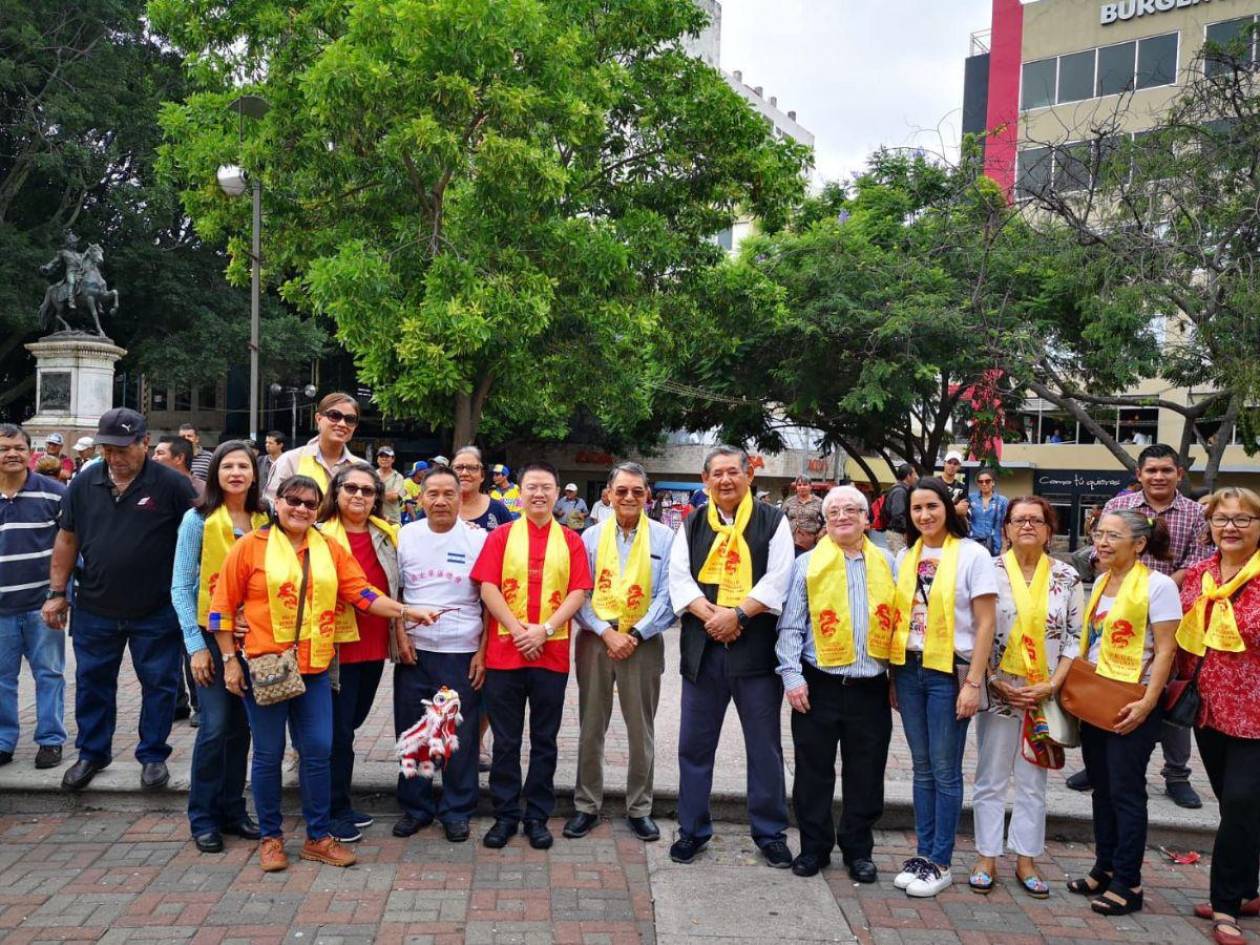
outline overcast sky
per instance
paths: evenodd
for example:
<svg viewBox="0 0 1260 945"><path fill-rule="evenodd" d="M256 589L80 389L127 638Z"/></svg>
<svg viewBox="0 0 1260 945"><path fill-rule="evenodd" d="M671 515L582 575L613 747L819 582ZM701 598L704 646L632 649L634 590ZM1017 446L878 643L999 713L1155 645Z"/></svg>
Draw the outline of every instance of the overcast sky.
<svg viewBox="0 0 1260 945"><path fill-rule="evenodd" d="M963 70L971 32L989 29L993 0L723 0L721 65L725 72L740 70L747 85L764 87L766 96L777 95L780 109L797 111L799 121L816 135L817 176L823 180L846 176L862 167L866 156L882 143L890 146L957 147L963 90Z"/></svg>

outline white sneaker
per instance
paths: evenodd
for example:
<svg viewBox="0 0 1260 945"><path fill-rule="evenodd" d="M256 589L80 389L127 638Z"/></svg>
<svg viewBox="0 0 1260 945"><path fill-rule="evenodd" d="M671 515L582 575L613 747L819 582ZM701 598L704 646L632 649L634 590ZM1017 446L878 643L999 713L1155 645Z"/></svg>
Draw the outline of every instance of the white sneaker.
<svg viewBox="0 0 1260 945"><path fill-rule="evenodd" d="M929 864L927 868L906 887L905 891L910 897L925 898L930 898L947 889L953 883L952 874L949 868L942 869L934 864Z"/></svg>
<svg viewBox="0 0 1260 945"><path fill-rule="evenodd" d="M904 890L919 877L922 871L928 867L928 861L921 857L915 856L903 862L902 871L894 878L894 886L898 889Z"/></svg>

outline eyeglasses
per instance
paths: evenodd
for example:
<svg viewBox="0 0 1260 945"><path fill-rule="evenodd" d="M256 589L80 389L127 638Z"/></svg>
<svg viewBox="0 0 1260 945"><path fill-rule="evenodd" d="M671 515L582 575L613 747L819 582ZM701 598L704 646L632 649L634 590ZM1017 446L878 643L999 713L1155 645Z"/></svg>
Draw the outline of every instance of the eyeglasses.
<svg viewBox="0 0 1260 945"><path fill-rule="evenodd" d="M453 471L458 474L471 473L475 473L483 468L481 464L457 464L452 467Z"/></svg>
<svg viewBox="0 0 1260 945"><path fill-rule="evenodd" d="M361 495L366 498L372 498L376 496L377 490L375 486L371 485L362 485L351 483L345 483L340 486L342 491L349 495L354 496Z"/></svg>
<svg viewBox="0 0 1260 945"><path fill-rule="evenodd" d="M644 498L648 491L642 487L618 487L613 490L613 495L618 498L624 498L632 496L636 499Z"/></svg>
<svg viewBox="0 0 1260 945"><path fill-rule="evenodd" d="M1212 527L1222 529L1229 525L1241 530L1249 527L1258 520L1258 516L1244 515L1235 515L1231 516L1223 515L1215 515L1209 520Z"/></svg>
<svg viewBox="0 0 1260 945"><path fill-rule="evenodd" d="M829 520L837 521L844 518L859 517L864 514L866 510L861 507L849 505L847 506L834 506L827 510L826 517Z"/></svg>
<svg viewBox="0 0 1260 945"><path fill-rule="evenodd" d="M1090 534L1095 542L1105 540L1115 542L1132 540L1132 536L1125 534L1112 531L1095 530Z"/></svg>
<svg viewBox="0 0 1260 945"><path fill-rule="evenodd" d="M318 500L308 499L304 499L291 495L285 495L281 497L289 507L294 509L303 508L314 513L318 508L319 504Z"/></svg>
<svg viewBox="0 0 1260 945"><path fill-rule="evenodd" d="M979 479L977 484L984 485L992 485L995 480L984 478L986 479Z"/></svg>
<svg viewBox="0 0 1260 945"><path fill-rule="evenodd" d="M1020 528L1034 528L1041 527L1046 525L1046 521L1042 518L1024 517L1019 518L1012 518L1010 524Z"/></svg>
<svg viewBox="0 0 1260 945"><path fill-rule="evenodd" d="M323 416L329 420L333 424L343 423L349 427L355 427L359 421L358 414L347 414L333 408L323 411Z"/></svg>

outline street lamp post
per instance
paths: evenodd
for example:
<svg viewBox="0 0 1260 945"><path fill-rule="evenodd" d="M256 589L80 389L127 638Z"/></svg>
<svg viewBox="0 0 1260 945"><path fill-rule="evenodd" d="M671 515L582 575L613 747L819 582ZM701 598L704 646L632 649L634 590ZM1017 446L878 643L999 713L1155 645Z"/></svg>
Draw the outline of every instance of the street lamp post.
<svg viewBox="0 0 1260 945"><path fill-rule="evenodd" d="M276 397L286 393L290 395L291 401L291 434L290 443L296 446L297 403L298 393L302 394L308 401L313 401L317 393L316 385L308 384L301 388L285 386L274 382L269 389L272 395Z"/></svg>
<svg viewBox="0 0 1260 945"><path fill-rule="evenodd" d="M248 186L252 193L251 287L250 350L249 437L251 443L258 443L260 371L260 305L261 283L261 181L257 178L249 179L241 167L228 165L219 168L217 175L219 186L229 197L240 197ZM242 125L246 116L255 119L261 119L270 108L266 100L258 96L244 95L235 100L227 107L241 116Z"/></svg>

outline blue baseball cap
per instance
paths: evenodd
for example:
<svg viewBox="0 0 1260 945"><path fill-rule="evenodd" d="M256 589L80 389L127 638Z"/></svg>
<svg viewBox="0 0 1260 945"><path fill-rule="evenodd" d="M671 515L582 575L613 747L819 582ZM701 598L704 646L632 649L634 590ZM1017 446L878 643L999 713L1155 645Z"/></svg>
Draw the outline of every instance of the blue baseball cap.
<svg viewBox="0 0 1260 945"><path fill-rule="evenodd" d="M502 475L506 477L510 477L511 470L506 464L495 464L492 468L492 475Z"/></svg>
<svg viewBox="0 0 1260 945"><path fill-rule="evenodd" d="M408 474L410 476L414 476L417 472L426 471L429 467L429 463L425 461L422 460L414 462Z"/></svg>

